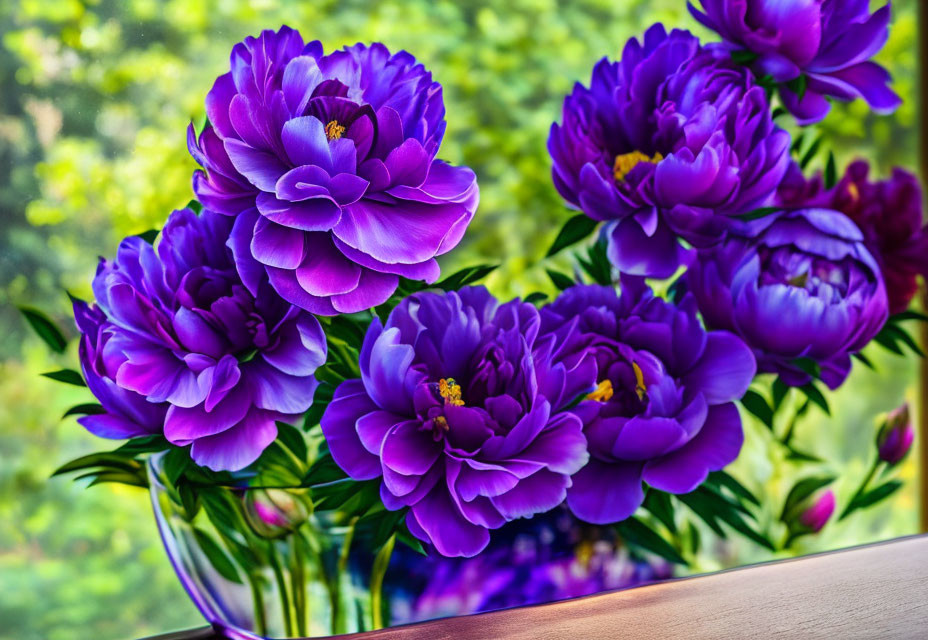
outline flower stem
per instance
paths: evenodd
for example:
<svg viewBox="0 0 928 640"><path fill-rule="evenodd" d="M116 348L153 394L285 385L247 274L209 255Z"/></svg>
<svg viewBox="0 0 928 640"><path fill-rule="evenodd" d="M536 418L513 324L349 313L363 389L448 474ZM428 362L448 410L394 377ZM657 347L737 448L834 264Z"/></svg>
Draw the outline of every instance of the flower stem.
<svg viewBox="0 0 928 640"><path fill-rule="evenodd" d="M254 612L255 632L259 635L264 637L267 633L267 627L263 597L259 582L260 576L250 572L248 574L248 582L251 590Z"/></svg>
<svg viewBox="0 0 928 640"><path fill-rule="evenodd" d="M384 627L383 616L383 583L389 564L395 544L396 534L393 534L381 548L378 552L373 563L370 584L371 603L372 613L372 630L376 630Z"/></svg>
<svg viewBox="0 0 928 640"><path fill-rule="evenodd" d="M308 603L306 592L306 578L304 558L302 551L300 535L296 532L290 536L291 552L290 558L291 564L290 574L291 576L294 605L296 613L296 631L299 636L306 636L308 632L306 627Z"/></svg>
<svg viewBox="0 0 928 640"><path fill-rule="evenodd" d="M268 557L275 579L280 597L285 633L289 636L294 635L294 613L288 591L287 585L278 556L275 543L271 540L267 546Z"/></svg>
<svg viewBox="0 0 928 640"><path fill-rule="evenodd" d="M841 521L856 509L855 503L863 494L875 475L881 463L881 459L877 456L869 471L838 519L838 521Z"/></svg>
<svg viewBox="0 0 928 640"><path fill-rule="evenodd" d="M350 554L350 549L353 539L358 518L357 515L351 519L344 537L343 544L340 552L335 575L332 579L333 587L330 592L332 608L331 629L333 636L343 632L345 625L344 616L346 613L341 606L341 588L342 578L346 571Z"/></svg>

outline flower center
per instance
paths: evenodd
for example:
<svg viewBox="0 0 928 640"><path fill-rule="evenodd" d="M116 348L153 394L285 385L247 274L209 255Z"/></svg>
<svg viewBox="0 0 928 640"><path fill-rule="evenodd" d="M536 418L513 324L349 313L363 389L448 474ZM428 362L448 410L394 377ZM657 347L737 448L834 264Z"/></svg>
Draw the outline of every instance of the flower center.
<svg viewBox="0 0 928 640"><path fill-rule="evenodd" d="M663 159L663 155L659 151L650 157L639 151L634 151L616 156L613 168L614 177L617 182L623 182L628 174L639 164L643 162L654 164L658 163Z"/></svg>
<svg viewBox="0 0 928 640"><path fill-rule="evenodd" d="M607 402L614 394L612 382L608 378L601 381L593 392L587 394L586 399L601 402Z"/></svg>
<svg viewBox="0 0 928 640"><path fill-rule="evenodd" d="M642 370L636 362L632 362L632 366L636 381L635 391L640 401L643 400L647 392L647 388L644 381Z"/></svg>
<svg viewBox="0 0 928 640"><path fill-rule="evenodd" d="M439 382L439 395L444 399L446 404L457 406L463 406L464 402L462 398L462 391L460 385L457 384L454 378L442 378Z"/></svg>
<svg viewBox="0 0 928 640"><path fill-rule="evenodd" d="M850 181L847 186L847 191L849 196L853 202L858 202L860 195L859 190L856 184Z"/></svg>
<svg viewBox="0 0 928 640"><path fill-rule="evenodd" d="M809 278L809 272L807 271L800 274L787 279L787 283L792 286L800 288L806 288Z"/></svg>
<svg viewBox="0 0 928 640"><path fill-rule="evenodd" d="M325 127L325 133L328 141L340 139L346 129L346 127L339 124L338 120L331 120Z"/></svg>

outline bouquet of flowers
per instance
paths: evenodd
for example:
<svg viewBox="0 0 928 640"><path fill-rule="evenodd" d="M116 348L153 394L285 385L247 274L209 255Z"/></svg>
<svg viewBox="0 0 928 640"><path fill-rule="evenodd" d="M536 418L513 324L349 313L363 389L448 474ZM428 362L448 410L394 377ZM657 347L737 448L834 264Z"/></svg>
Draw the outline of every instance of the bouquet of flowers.
<svg viewBox="0 0 928 640"><path fill-rule="evenodd" d="M206 617L237 639L358 631L413 620L565 598L671 576L700 552L700 535L739 536L774 552L825 526L837 504L821 459L793 445L794 428L813 406L828 413L828 393L843 384L853 364L873 366L861 350L873 341L899 354L921 351L903 324L928 318L909 309L920 275L928 274L928 236L922 226L921 194L914 176L898 168L888 180L871 181L866 162L854 162L840 177L832 154L812 173L825 141L806 130L827 115L830 101L863 98L878 113L898 106L886 71L870 60L888 37L889 6L871 13L866 2L828 2L783 7L772 0L703 0L692 15L722 39L711 43L658 24L626 43L619 60L597 62L588 85L576 84L548 138L554 185L572 210L547 256L573 250L574 272L547 271L557 292L501 302L479 284L497 265L477 265L443 277L436 258L456 248L479 206L475 172L438 159L446 123L441 86L410 53L360 44L329 52L286 26L239 42L205 100L205 120L187 129L189 151L202 169L193 174L193 201L169 215L162 229L124 239L112 259L100 259L91 302L73 299L81 368L46 375L88 388L96 400L68 411L91 433L126 443L67 463L58 472L150 488L161 536L183 584ZM784 449L796 480L786 499L756 495L726 470L744 444L743 414L766 425L764 445ZM911 447L913 433L906 406L889 413L874 440L874 466L854 496L841 498L842 517L890 496L901 484L887 475ZM65 335L38 311L25 309L28 321L55 350L64 351ZM779 518L759 519L760 509L777 511Z"/></svg>

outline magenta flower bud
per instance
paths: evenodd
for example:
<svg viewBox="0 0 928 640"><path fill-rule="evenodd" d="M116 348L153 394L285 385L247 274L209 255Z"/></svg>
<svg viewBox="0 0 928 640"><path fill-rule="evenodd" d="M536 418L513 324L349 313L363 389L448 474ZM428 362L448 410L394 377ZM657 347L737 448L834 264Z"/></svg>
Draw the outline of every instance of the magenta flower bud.
<svg viewBox="0 0 928 640"><path fill-rule="evenodd" d="M877 438L878 455L881 460L891 465L896 465L907 455L914 439L914 430L912 425L908 403L905 403L898 408L889 413L886 420L880 429Z"/></svg>
<svg viewBox="0 0 928 640"><path fill-rule="evenodd" d="M245 504L245 514L254 531L263 537L270 538L279 537L299 527L308 518L310 509L300 497L289 491L278 489L248 490L244 498Z"/></svg>
<svg viewBox="0 0 928 640"><path fill-rule="evenodd" d="M797 519L794 523L790 523L790 528L803 533L818 533L825 525L835 510L835 496L830 488L811 497L801 510Z"/></svg>

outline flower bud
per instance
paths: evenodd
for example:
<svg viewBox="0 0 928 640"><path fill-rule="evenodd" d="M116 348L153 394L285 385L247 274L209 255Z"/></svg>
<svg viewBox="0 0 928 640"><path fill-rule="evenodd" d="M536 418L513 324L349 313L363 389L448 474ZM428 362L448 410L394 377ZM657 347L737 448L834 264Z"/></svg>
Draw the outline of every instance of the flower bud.
<svg viewBox="0 0 928 640"><path fill-rule="evenodd" d="M244 498L245 504L245 514L254 531L263 537L270 538L280 537L297 528L307 519L310 511L307 505L301 497L288 490L276 489L247 490Z"/></svg>
<svg viewBox="0 0 928 640"><path fill-rule="evenodd" d="M904 403L903 405L889 413L877 436L878 455L880 459L892 466L898 464L906 455L911 447L914 437L914 431L911 421L908 403Z"/></svg>
<svg viewBox="0 0 928 640"><path fill-rule="evenodd" d="M812 496L802 508L796 521L789 526L803 533L817 533L823 528L833 513L835 508L835 498L833 490L829 489Z"/></svg>

